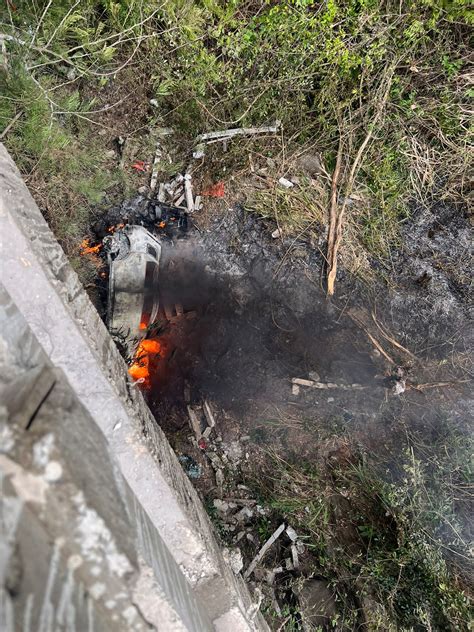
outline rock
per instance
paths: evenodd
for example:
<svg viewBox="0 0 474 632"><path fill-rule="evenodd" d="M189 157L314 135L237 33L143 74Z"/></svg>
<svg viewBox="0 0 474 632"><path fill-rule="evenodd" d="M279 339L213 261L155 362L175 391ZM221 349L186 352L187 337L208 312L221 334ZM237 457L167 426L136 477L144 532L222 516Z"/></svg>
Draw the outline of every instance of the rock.
<svg viewBox="0 0 474 632"><path fill-rule="evenodd" d="M321 627L325 628L330 623L332 618L337 614L337 607L334 590L330 588L328 583L324 580L310 579L305 581L301 587L296 593L299 600L302 620L304 630L311 631L315 630Z"/></svg>
<svg viewBox="0 0 474 632"><path fill-rule="evenodd" d="M318 373L315 371L311 371L308 373L308 377L312 380L316 382L320 382L321 380L319 373Z"/></svg>
<svg viewBox="0 0 474 632"><path fill-rule="evenodd" d="M233 441L227 444L223 444L223 449L225 454L229 460L234 466L238 465L242 458L243 454L242 447L238 441Z"/></svg>
<svg viewBox="0 0 474 632"><path fill-rule="evenodd" d="M230 505L228 502L220 500L221 499L214 499L213 504L214 508L221 513L225 514L229 512L230 510Z"/></svg>
<svg viewBox="0 0 474 632"><path fill-rule="evenodd" d="M308 154L298 157L297 165L300 170L307 175L311 176L318 175L323 172L321 161L319 156L315 154Z"/></svg>
<svg viewBox="0 0 474 632"><path fill-rule="evenodd" d="M244 565L241 551L237 548L234 549L224 548L223 553L224 558L231 568L235 575L239 574L242 570Z"/></svg>
<svg viewBox="0 0 474 632"><path fill-rule="evenodd" d="M216 485L220 488L223 486L224 482L224 474L222 469L217 469L215 473Z"/></svg>
<svg viewBox="0 0 474 632"><path fill-rule="evenodd" d="M236 520L239 522L243 523L253 518L254 513L253 512L249 507L245 506L235 515Z"/></svg>

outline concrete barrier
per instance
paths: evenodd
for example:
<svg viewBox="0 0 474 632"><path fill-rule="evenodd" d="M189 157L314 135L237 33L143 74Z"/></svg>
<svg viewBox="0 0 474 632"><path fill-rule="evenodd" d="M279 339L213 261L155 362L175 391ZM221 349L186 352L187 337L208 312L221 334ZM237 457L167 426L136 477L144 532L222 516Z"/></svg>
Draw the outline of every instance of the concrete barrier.
<svg viewBox="0 0 474 632"><path fill-rule="evenodd" d="M4 513L9 517L1 522L0 593L0 628L7 630L145 630L221 630L227 632L268 629L260 614L253 618L250 596L240 577L235 577L223 559L202 504L138 390L130 382L124 362L4 147L0 144L0 472Z"/></svg>

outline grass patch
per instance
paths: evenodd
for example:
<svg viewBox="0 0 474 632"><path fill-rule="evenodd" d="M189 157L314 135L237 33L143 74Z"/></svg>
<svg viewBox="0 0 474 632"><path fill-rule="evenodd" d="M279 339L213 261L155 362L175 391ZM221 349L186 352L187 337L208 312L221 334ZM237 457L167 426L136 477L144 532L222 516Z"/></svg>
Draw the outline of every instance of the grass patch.
<svg viewBox="0 0 474 632"><path fill-rule="evenodd" d="M266 485L265 502L271 505L277 516L275 522L285 520L304 536L316 575L325 577L336 587L342 609L352 614L343 622L351 629L365 623L370 630L388 629L393 630L468 630L472 609L469 593L469 547L465 539L466 523L459 522L468 517L455 509L461 498L468 502L472 475L467 465L470 447L449 432L448 436L439 439L445 450L445 458L431 457L423 466L412 448L408 448L395 479L389 482L344 444L330 455L325 467L308 464L287 462L273 454L270 467L259 480L259 490L262 495L262 479Z"/></svg>
<svg viewBox="0 0 474 632"><path fill-rule="evenodd" d="M474 16L467 3L412 2L402 7L394 0L381 4L373 0L264 2L201 0L99 2L88 0L79 8L61 0L45 8L26 0L13 12L7 2L2 21L8 38L2 58L0 120L5 128L19 112L23 113L6 137L7 145L25 173L36 172L37 193L44 208L49 192L38 190L53 172L65 182L75 164L74 206L100 205L104 192L125 178L111 167L104 170L100 157L91 159L90 148L101 125L110 126L110 114L121 100L110 101L111 88L123 74L132 71L127 100L138 78L148 87L144 100L154 98L159 106L152 112L141 104L136 128L166 124L174 126L184 147L199 133L218 128L282 121L285 143L275 160L279 165L303 147L317 149L328 172L333 170L338 144L343 142L343 166L339 191L343 197L352 163L369 130L373 134L356 173L355 187L364 191L364 203L347 209L344 264L353 271L370 269L370 259L387 260L391 248L398 246L400 222L406 217L408 198L429 196L443 182L443 196L462 201L468 166L467 153L470 91L467 40ZM274 217L289 233L297 234L320 212L325 217L328 194L304 189L299 202L280 192L255 199L252 206L262 215ZM388 82L390 89L382 117L375 117L382 86ZM134 109L126 113L132 127ZM329 186L323 178L318 188Z"/></svg>

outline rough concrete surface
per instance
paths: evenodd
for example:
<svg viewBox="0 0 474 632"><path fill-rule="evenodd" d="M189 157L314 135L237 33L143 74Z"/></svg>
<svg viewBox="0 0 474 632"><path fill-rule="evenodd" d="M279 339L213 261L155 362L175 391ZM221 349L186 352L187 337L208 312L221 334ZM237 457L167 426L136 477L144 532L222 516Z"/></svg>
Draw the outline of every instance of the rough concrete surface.
<svg viewBox="0 0 474 632"><path fill-rule="evenodd" d="M129 381L125 365L106 330L5 150L0 144L0 228L1 242L0 291L0 370L1 406L0 410L2 509L0 562L2 629L16 629L137 630L243 630L266 629L261 617L251 620L246 613L253 610L247 590L233 575L218 549L206 514L167 441L138 392ZM21 384L26 385L24 398L15 397Z"/></svg>

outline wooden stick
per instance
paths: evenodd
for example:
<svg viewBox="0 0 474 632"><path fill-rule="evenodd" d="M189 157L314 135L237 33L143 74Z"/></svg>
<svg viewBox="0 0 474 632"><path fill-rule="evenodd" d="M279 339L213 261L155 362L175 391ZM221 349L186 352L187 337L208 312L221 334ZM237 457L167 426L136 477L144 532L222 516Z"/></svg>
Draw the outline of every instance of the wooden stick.
<svg viewBox="0 0 474 632"><path fill-rule="evenodd" d="M355 178L366 148L372 137L375 128L383 112L389 96L395 66L393 66L389 72L386 88L375 115L369 126L369 130L359 148L351 168L348 179L343 202L336 221L335 234L334 239L328 240L328 267L327 291L328 295L333 295L335 282L337 271L337 256L342 238L342 223L348 199L352 190ZM333 182L336 170L333 175Z"/></svg>
<svg viewBox="0 0 474 632"><path fill-rule="evenodd" d="M331 196L329 218L329 224L327 246L328 278L328 294L332 295L334 292L334 282L330 287L330 278L333 265L334 248L337 222L337 188L342 159L342 137L340 136L337 156L335 168L332 176L331 187Z"/></svg>
<svg viewBox="0 0 474 632"><path fill-rule="evenodd" d="M414 354L399 343L395 339L390 336L377 320L374 313L372 311L371 315L374 322L377 327L384 338L394 346L404 352L410 357L415 360L417 360L417 358Z"/></svg>
<svg viewBox="0 0 474 632"><path fill-rule="evenodd" d="M13 118L0 134L0 140L4 140L3 139L8 133L13 126L23 114L23 111L19 111Z"/></svg>

